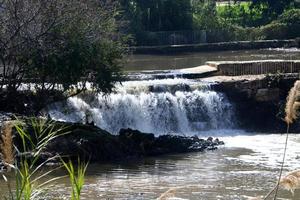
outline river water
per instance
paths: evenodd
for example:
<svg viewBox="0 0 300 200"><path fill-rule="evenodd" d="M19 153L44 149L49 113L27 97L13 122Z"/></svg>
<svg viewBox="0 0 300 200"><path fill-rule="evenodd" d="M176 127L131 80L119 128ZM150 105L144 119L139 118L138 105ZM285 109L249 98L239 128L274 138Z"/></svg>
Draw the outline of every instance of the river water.
<svg viewBox="0 0 300 200"><path fill-rule="evenodd" d="M190 67L194 67L198 66L203 65L208 61L242 61L257 60L280 59L287 60L300 59L300 49L294 48L285 49L283 48L274 48L272 49L250 50L229 51L209 52L187 53L183 53L167 55L156 54L152 55L136 54L129 56L126 65L125 70L129 71L152 70L164 70L185 68Z"/></svg>
<svg viewBox="0 0 300 200"><path fill-rule="evenodd" d="M90 200L105 199L138 199L142 200L155 199L170 189L174 189L174 199L207 200L238 200L256 196L265 195L274 187L279 170L283 150L285 135L269 134L248 133L238 130L220 130L212 134L212 132L206 134L211 135L217 135L225 141L226 145L213 152L196 153L176 155L169 155L156 158L149 158L136 162L129 162L110 164L93 164L89 166L87 173L85 186L82 195L82 199ZM299 169L300 137L297 135L291 135L288 148L287 161L284 169L284 173L295 169ZM68 183L68 179L63 179L50 186L49 193L51 199L68 199L70 188ZM300 192L296 190L295 196L284 190L279 190L279 199L291 199L296 200L300 199ZM2 195L7 188L4 182L0 182L0 190ZM58 175L64 175L61 171Z"/></svg>
<svg viewBox="0 0 300 200"><path fill-rule="evenodd" d="M91 165L86 178L86 185L83 191L83 199L156 199L163 193L170 189L174 189L173 199L208 200L231 200L248 199L251 197L265 195L275 186L282 157L285 136L281 135L249 133L246 133L236 130L214 133L220 135L233 135L229 136L221 137L227 144L218 150L212 152L196 153L177 155L169 155L156 158L148 158L139 162L132 162L111 164ZM289 142L289 146L284 173L299 168L300 138L298 135L291 135ZM52 194L57 197L67 196L68 187L67 180L63 180L51 188L56 192ZM284 190L279 190L279 199L292 199L296 200L300 199L300 193L298 190L293 197L290 193Z"/></svg>
<svg viewBox="0 0 300 200"><path fill-rule="evenodd" d="M169 155L153 158L146 158L142 160L108 164L93 164L89 166L86 178L86 184L83 190L82 199L155 199L165 192L171 190L170 199L236 200L265 195L275 186L278 175L284 146L285 135L267 133L248 133L239 129L235 113L234 103L229 102L225 94L219 93L210 89L212 84L198 80L176 79L164 79L162 80L150 80L128 81L116 86L116 92L105 97L101 94L87 94L70 98L66 103L58 103L49 107L48 112L53 119L65 121L80 122L93 121L96 125L113 133L118 133L120 128L130 128L153 133L157 135L162 134L197 135L203 138L210 136L217 137L224 141L226 145L214 151L176 155ZM291 134L289 141L287 158L284 169L284 173L300 168L300 136ZM67 179L63 179L50 186L49 193L49 199L68 199L70 188ZM268 57L283 55L282 51L288 52L284 58L290 58L300 52L296 49L288 50L279 49L264 55ZM288 191L280 190L278 199L300 199L300 190L293 196ZM0 181L0 194L7 191L5 182ZM147 70L154 70L153 66L144 65L142 69ZM246 58L250 54L240 52L241 58ZM128 66L128 70L138 68ZM63 175L62 170L56 175ZM259 55L251 50L251 54ZM184 66L179 67L192 67L192 65Z"/></svg>

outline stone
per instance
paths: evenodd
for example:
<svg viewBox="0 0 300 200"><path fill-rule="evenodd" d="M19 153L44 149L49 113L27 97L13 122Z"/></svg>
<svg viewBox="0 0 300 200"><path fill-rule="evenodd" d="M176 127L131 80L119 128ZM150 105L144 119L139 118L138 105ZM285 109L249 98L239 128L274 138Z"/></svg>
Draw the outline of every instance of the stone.
<svg viewBox="0 0 300 200"><path fill-rule="evenodd" d="M218 144L212 142L213 138L206 140L201 139L196 136L190 137L175 135L162 135L157 137L151 133L143 133L137 130L127 129L121 129L118 135L109 134L108 132L97 127L84 124L60 122L56 122L55 127L62 127L60 126L68 127L67 129L70 133L58 137L49 143L42 153L40 162L44 161L53 156L58 154L62 156L66 155L72 160L76 161L79 157L83 160L85 159L93 162L112 161L134 159L139 159L146 156L158 156L166 154L172 154L203 151L207 149L214 149ZM25 120L27 129L30 131L30 122ZM18 138L16 134L15 146L22 145L18 142ZM52 160L51 162L56 162Z"/></svg>
<svg viewBox="0 0 300 200"><path fill-rule="evenodd" d="M208 142L212 142L213 140L213 138L212 137L208 137L207 140Z"/></svg>
<svg viewBox="0 0 300 200"><path fill-rule="evenodd" d="M263 102L276 101L279 99L280 95L280 90L277 88L261 88L263 89L258 89L255 96L255 100L259 102Z"/></svg>

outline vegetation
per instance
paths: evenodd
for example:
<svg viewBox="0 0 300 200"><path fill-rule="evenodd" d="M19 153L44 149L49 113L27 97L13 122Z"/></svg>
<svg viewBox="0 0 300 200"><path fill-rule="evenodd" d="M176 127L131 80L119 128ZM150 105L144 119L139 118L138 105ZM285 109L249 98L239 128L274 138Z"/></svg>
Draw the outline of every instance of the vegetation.
<svg viewBox="0 0 300 200"><path fill-rule="evenodd" d="M65 134L68 134L67 127L57 127L54 122L43 119L32 119L31 121L30 128L25 126L22 121L18 121L7 123L3 129L3 134L7 137L13 134L11 126L14 126L17 131L17 138L19 138L19 145L17 140L15 147L15 151L12 150L13 146L9 139L8 144L4 143L8 140L2 140L2 144L6 144L1 146L2 154L6 158L10 157L10 164L4 159L7 169L11 169L15 172L14 174L15 180L14 185L11 185L12 182L4 174L3 177L8 184L8 188L9 196L5 199L18 200L23 200L44 199L43 195L47 195L46 192L47 186L57 180L64 177L57 177L44 181L46 177L61 167L61 166L51 169L45 172L43 169L48 162L58 158L59 156L51 157L44 161L40 159L40 157L43 151L49 143L56 138ZM78 161L76 171L71 160L67 164L61 157L62 166L64 166L68 173L71 183L72 194L71 197L72 200L79 200L81 192L84 182L84 178L87 166L84 162ZM3 193L1 198L4 198Z"/></svg>
<svg viewBox="0 0 300 200"><path fill-rule="evenodd" d="M159 44L159 40L163 37L175 37L170 33L162 36L152 32L171 31L179 31L186 30L190 31L205 30L207 33L207 42L218 42L242 40L279 39L294 38L300 36L300 30L298 25L299 21L299 4L294 0L280 0L276 1L266 0L255 0L244 2L239 2L224 4L217 3L215 0L170 1L155 0L156 1L128 0L123 0L122 2L124 13L130 24L129 32L135 36L137 45L146 43L147 40L152 41L151 43ZM181 37L186 37L185 33L178 33ZM188 41L181 38L181 41Z"/></svg>
<svg viewBox="0 0 300 200"><path fill-rule="evenodd" d="M142 43L144 39L153 40L152 36L147 34L147 32L158 32L165 31L184 30L188 30L192 29L192 17L190 0L150 0L120 0L121 4L123 8L123 14L129 22L129 31L135 38L137 43Z"/></svg>
<svg viewBox="0 0 300 200"><path fill-rule="evenodd" d="M292 125L299 117L299 112L300 104L299 100L300 94L300 81L296 81L293 87L291 88L287 97L287 101L285 107L285 116L284 121L286 122L287 126L286 136L284 149L283 156L280 169L279 174L278 180L274 188L271 190L269 192L264 198L265 199L269 198L274 192L274 198L272 199L276 200L278 194L279 186L282 186L293 194L295 189L299 188L300 172L299 170L293 171L289 173L284 177L282 177L283 170L285 162L287 151L289 135L289 131L290 125Z"/></svg>
<svg viewBox="0 0 300 200"><path fill-rule="evenodd" d="M62 160L62 162L69 175L70 181L72 187L71 200L80 200L81 191L83 187L84 183L84 178L86 170L88 165L83 163L78 160L77 166L77 170L75 170L75 168L72 162L71 161L67 162L66 162Z"/></svg>
<svg viewBox="0 0 300 200"><path fill-rule="evenodd" d="M115 82L119 81L121 77L121 60L124 53L124 38L118 30L120 26L118 19L118 13L117 4L109 0L101 1L90 0L90 1L77 0L71 1L63 0L43 1L34 1L26 0L22 1L8 0L0 1L0 93L2 106L17 103L14 99L21 90L36 91L32 94L39 104L35 110L38 110L50 102L61 96L69 95L68 91L72 91L73 95L81 92L87 89L87 82L90 82L90 88L96 91L111 92ZM22 83L28 83L26 86Z"/></svg>
<svg viewBox="0 0 300 200"><path fill-rule="evenodd" d="M264 12L262 8L265 8L262 6L260 10L259 8L253 9L250 2L240 2L242 3L230 4L226 5L217 7L217 13L220 19L223 19L225 23L230 24L234 24L243 27L254 27L262 25L267 23L266 19L264 16L263 12Z"/></svg>

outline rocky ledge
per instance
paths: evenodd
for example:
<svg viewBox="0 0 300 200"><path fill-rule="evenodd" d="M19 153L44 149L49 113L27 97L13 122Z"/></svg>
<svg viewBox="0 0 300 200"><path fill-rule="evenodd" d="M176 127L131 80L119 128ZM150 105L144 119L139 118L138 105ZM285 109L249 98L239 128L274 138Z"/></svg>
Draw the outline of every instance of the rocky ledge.
<svg viewBox="0 0 300 200"><path fill-rule="evenodd" d="M220 145L225 144L217 139L210 137L206 139L201 139L196 136L190 137L175 135L166 135L156 136L150 133L143 133L137 130L125 129L121 129L118 135L109 134L110 133L95 126L76 123L55 122L55 126L58 130L61 127L65 127L64 131L69 133L68 134L64 134L56 138L49 143L41 154L41 160L45 160L58 154L62 156L66 156L76 161L78 157L82 159L87 159L93 162L132 160L139 159L148 156L157 156L167 154L173 154L193 152L199 152L207 150L215 150ZM33 132L33 129L30 124L30 120L25 118L25 130L29 133ZM14 141L15 146L21 146L22 142L16 133L12 131L15 136ZM10 116L6 116L1 118L6 120ZM4 139L0 133L0 139ZM0 152L3 152L1 148L0 144ZM26 155L30 155L30 153L26 152Z"/></svg>
<svg viewBox="0 0 300 200"><path fill-rule="evenodd" d="M143 133L137 130L127 129L121 129L118 135L113 135L97 127L93 126L78 124L72 124L69 128L73 131L69 134L58 138L49 144L46 151L48 153L52 156L56 154L65 155L75 158L80 157L87 158L94 162L136 159L148 156L157 156L167 154L172 154L194 152L199 152L207 150L216 150L218 145L223 145L224 143L218 139L214 139L210 137L206 139L201 139L196 136L189 137L174 135L162 135L157 137L153 134L149 133Z"/></svg>
<svg viewBox="0 0 300 200"><path fill-rule="evenodd" d="M299 79L299 73L278 73L276 74L253 75L235 76L216 76L203 79L203 81L212 82L212 89L219 92L225 93L229 100L234 105L235 115L239 125L239 128L252 132L265 132L282 133L286 131L286 124L283 120L285 113L284 109L289 90L293 87L295 81ZM290 132L299 133L300 129L300 123L295 123L290 128Z"/></svg>

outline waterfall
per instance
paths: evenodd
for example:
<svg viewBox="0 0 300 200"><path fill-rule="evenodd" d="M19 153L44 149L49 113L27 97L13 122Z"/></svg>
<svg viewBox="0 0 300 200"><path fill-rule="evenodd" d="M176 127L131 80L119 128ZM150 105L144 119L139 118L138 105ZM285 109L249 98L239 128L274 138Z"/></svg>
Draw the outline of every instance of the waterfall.
<svg viewBox="0 0 300 200"><path fill-rule="evenodd" d="M159 134L177 133L178 134L187 134L215 129L228 129L234 127L234 122L233 107L228 101L224 94L213 91L209 89L209 84L183 79L166 79L162 80L142 81L129 81L116 86L116 92L105 96L102 94L84 94L69 98L66 103L60 103L50 106L48 111L51 117L56 120L75 122L80 122L93 121L94 124L112 133L117 133L122 128L127 128L136 129L145 132Z"/></svg>

